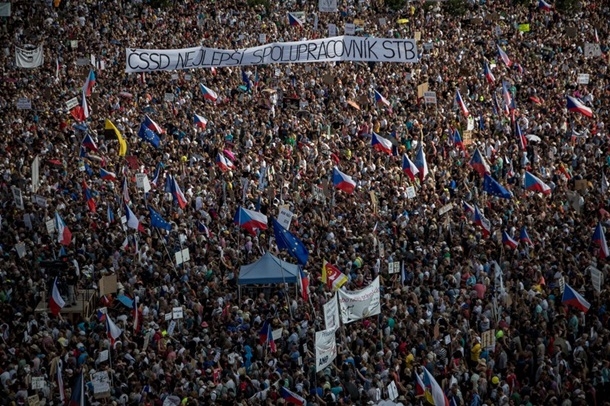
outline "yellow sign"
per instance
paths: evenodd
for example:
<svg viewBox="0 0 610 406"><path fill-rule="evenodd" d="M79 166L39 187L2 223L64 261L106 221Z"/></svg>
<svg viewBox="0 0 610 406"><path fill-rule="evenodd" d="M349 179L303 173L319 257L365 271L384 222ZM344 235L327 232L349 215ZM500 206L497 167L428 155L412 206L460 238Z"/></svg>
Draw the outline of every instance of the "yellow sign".
<svg viewBox="0 0 610 406"><path fill-rule="evenodd" d="M524 32L529 32L530 30L530 24L519 24L518 27L519 31Z"/></svg>
<svg viewBox="0 0 610 406"><path fill-rule="evenodd" d="M359 27L364 27L365 23L365 21L361 19L354 19L353 22L353 24Z"/></svg>
<svg viewBox="0 0 610 406"><path fill-rule="evenodd" d="M402 19L398 19L397 22L399 24L406 24L410 21L409 20L404 18Z"/></svg>

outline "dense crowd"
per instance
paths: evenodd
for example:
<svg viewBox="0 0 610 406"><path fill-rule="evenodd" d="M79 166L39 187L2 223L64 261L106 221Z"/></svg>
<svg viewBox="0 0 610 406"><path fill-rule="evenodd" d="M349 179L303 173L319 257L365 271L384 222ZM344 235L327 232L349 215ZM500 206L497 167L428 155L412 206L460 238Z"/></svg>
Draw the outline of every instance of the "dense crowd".
<svg viewBox="0 0 610 406"><path fill-rule="evenodd" d="M464 14L456 15L442 3L411 2L394 12L381 1L339 1L339 12L319 14L317 1L174 1L158 9L140 1L14 1L10 17L2 17L1 145L2 205L0 224L0 404L59 404L70 400L83 372L86 403L125 405L269 405L287 402L282 387L306 399L307 405L427 404L430 395L417 392L417 377L426 368L438 382L451 405L607 405L610 392L610 331L605 278L610 267L592 238L596 225L610 226L607 174L610 152L605 121L609 119L608 2L580 1L574 11L546 10L535 1L466 1ZM414 64L344 62L125 74L125 47L171 49L200 45L230 49L327 36L329 23L339 29L358 19L356 34L385 38L418 38L420 61ZM295 213L290 228L309 250L310 301L283 284L237 290L239 270L268 251L290 262L295 261L278 249L271 226L252 235L233 222L238 206L277 218L281 206ZM341 326L337 334L338 359L324 371L315 372L314 333L323 329L322 306L334 293L320 279L323 260L335 265L350 279L341 289L358 290L380 276L382 314ZM78 305L78 291L98 289L100 277L117 275L117 293L97 298L88 317L53 316L46 308L55 280L67 307ZM489 174L513 195L509 200L485 193L481 175L468 164L477 149L489 164ZM80 94L90 69L95 70L95 86L87 99L90 116L77 123L65 103ZM33 69L16 68L14 49L28 44L44 46L44 66ZM413 161L422 147L430 173L413 181L402 169L403 153ZM163 129L159 149L137 136L145 114ZM73 235L71 244L63 247L46 227L57 211ZM331 174L335 166L358 183L353 194L333 189ZM567 285L591 303L587 312L561 301ZM282 334L275 339L276 352L260 340L260 330L267 319ZM113 121L129 148L121 157L116 137L105 137L105 119ZM524 189L526 170L550 186L551 194ZM143 231L123 226L125 192ZM576 97L593 110L593 118L566 109L566 96ZM182 208L164 186L170 174L184 192L187 204ZM396 153L391 155L370 148L373 133L392 141ZM151 227L148 205L173 225L171 232ZM468 205L476 206L491 223L491 236L474 221ZM106 370L109 390L94 396L93 377ZM138 172L159 180L146 195L135 180ZM32 162L39 156L41 187L32 191ZM215 161L220 152L231 158L235 168L224 172ZM287 12L302 12L303 28L288 25ZM215 103L202 97L199 82L219 94ZM188 248L191 260L176 266L174 252ZM423 84L436 93L437 104L424 104ZM174 326L166 315L181 306L185 316ZM123 331L116 339L108 335L108 317ZM458 89L469 111L468 120L454 100ZM80 147L86 133L94 140L98 151ZM16 109L18 98L29 98L32 109ZM515 249L501 239L503 231L519 243ZM398 261L404 270L389 274L388 264ZM592 271L601 272L601 290L592 282ZM388 99L390 106L375 102L374 90ZM194 114L207 118L206 127L194 125ZM498 45L512 61L510 68L498 55ZM16 206L15 188L22 192L23 208ZM515 103L503 108L507 90ZM396 397L387 390L392 381L399 389ZM589 84L578 83L580 74L589 74ZM532 243L518 237L524 226ZM101 169L117 175L102 180ZM602 55L587 53L593 43ZM80 63L95 56L95 66ZM487 64L496 81L483 73ZM516 137L517 123L525 138Z"/></svg>

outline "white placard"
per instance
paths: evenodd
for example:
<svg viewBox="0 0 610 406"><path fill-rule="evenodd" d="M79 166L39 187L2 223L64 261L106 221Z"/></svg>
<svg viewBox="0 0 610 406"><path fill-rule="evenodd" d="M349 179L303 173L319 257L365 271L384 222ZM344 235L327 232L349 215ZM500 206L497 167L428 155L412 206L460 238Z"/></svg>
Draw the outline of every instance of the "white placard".
<svg viewBox="0 0 610 406"><path fill-rule="evenodd" d="M345 23L344 30L345 35L354 35L355 33L356 28L355 24L351 23Z"/></svg>
<svg viewBox="0 0 610 406"><path fill-rule="evenodd" d="M147 175L143 173L137 173L136 176L136 184L138 188L143 189L144 192L147 193L151 190L151 186Z"/></svg>
<svg viewBox="0 0 610 406"><path fill-rule="evenodd" d="M424 92L424 100L425 104L437 104L437 97L436 92L432 91L428 91Z"/></svg>
<svg viewBox="0 0 610 406"><path fill-rule="evenodd" d="M589 84L589 80L590 80L589 74L578 74L578 76L577 80L578 84Z"/></svg>
<svg viewBox="0 0 610 406"><path fill-rule="evenodd" d="M434 44L430 42L426 43L424 43L423 46L424 50L429 51L433 49L434 48Z"/></svg>
<svg viewBox="0 0 610 406"><path fill-rule="evenodd" d="M558 281L560 293L563 294L563 293L565 289L565 279L562 275L562 277L560 277Z"/></svg>
<svg viewBox="0 0 610 406"><path fill-rule="evenodd" d="M410 186L406 188L406 194L408 199L412 199L416 197L416 194L414 186Z"/></svg>
<svg viewBox="0 0 610 406"><path fill-rule="evenodd" d="M386 18L379 18L379 24L382 28L383 27L387 24L387 22Z"/></svg>
<svg viewBox="0 0 610 406"><path fill-rule="evenodd" d="M30 230L33 228L31 217L32 216L28 213L25 213L23 216L23 220L26 227L27 228Z"/></svg>
<svg viewBox="0 0 610 406"><path fill-rule="evenodd" d="M444 206L439 209L439 216L444 214L448 212L453 209L453 205L454 204L450 203Z"/></svg>
<svg viewBox="0 0 610 406"><path fill-rule="evenodd" d="M588 266L589 272L590 270L592 284L594 288L597 292L601 292L601 287L603 283L603 275L601 271L596 268L592 266Z"/></svg>
<svg viewBox="0 0 610 406"><path fill-rule="evenodd" d="M79 106L79 103L77 98L75 97L71 99L69 99L66 103L66 107L68 111L72 110L75 107Z"/></svg>
<svg viewBox="0 0 610 406"><path fill-rule="evenodd" d="M24 204L23 197L22 193L20 189L14 186L11 187L11 188L14 200L16 207L22 210L24 209Z"/></svg>
<svg viewBox="0 0 610 406"><path fill-rule="evenodd" d="M340 315L339 312L339 308L336 294L335 293L331 299L323 305L323 310L326 329L335 329L339 328L339 319Z"/></svg>
<svg viewBox="0 0 610 406"><path fill-rule="evenodd" d="M36 156L32 162L31 169L31 175L32 193L36 193L37 192L40 185L40 179L39 170L40 160L39 156Z"/></svg>
<svg viewBox="0 0 610 406"><path fill-rule="evenodd" d="M165 93L164 97L164 101L169 102L173 102L175 98L175 95L172 93Z"/></svg>
<svg viewBox="0 0 610 406"><path fill-rule="evenodd" d="M44 62L44 53L42 45L36 46L29 44L23 47L25 48L15 47L15 66L19 68L34 68L42 66Z"/></svg>
<svg viewBox="0 0 610 406"><path fill-rule="evenodd" d="M330 37L334 37L338 36L338 30L336 25L334 24L328 24L328 36Z"/></svg>
<svg viewBox="0 0 610 406"><path fill-rule="evenodd" d="M47 206L47 199L42 196L38 195L34 195L33 198L34 203L39 206L43 208L46 208Z"/></svg>
<svg viewBox="0 0 610 406"><path fill-rule="evenodd" d="M466 131L473 131L475 127L475 121L473 116L471 114L467 119L467 126Z"/></svg>
<svg viewBox="0 0 610 406"><path fill-rule="evenodd" d="M316 332L315 339L316 372L322 371L333 362L337 355L337 348L335 335L336 329L329 329Z"/></svg>
<svg viewBox="0 0 610 406"><path fill-rule="evenodd" d="M185 74L184 77L185 80L188 81L192 80L192 75L190 74Z"/></svg>
<svg viewBox="0 0 610 406"><path fill-rule="evenodd" d="M399 261L396 261L388 263L388 273L391 274L395 274L399 272L400 272L400 263Z"/></svg>
<svg viewBox="0 0 610 406"><path fill-rule="evenodd" d="M322 12L334 12L338 11L338 9L337 0L319 0L319 11Z"/></svg>
<svg viewBox="0 0 610 406"><path fill-rule="evenodd" d="M281 206L279 212L279 214L277 220L286 230L289 230L292 218L294 214L289 210L288 206Z"/></svg>
<svg viewBox="0 0 610 406"><path fill-rule="evenodd" d="M161 71L171 71L185 69L219 67L254 66L278 63L304 63L341 61L364 62L371 61L380 62L413 63L418 61L416 40L412 39L380 38L348 36L314 39L294 42L271 43L254 47L234 50L196 47L182 49L156 50L126 48L126 72L131 73Z"/></svg>
<svg viewBox="0 0 610 406"><path fill-rule="evenodd" d="M179 75L176 73L175 73L171 75L171 80L175 80L174 81L179 79Z"/></svg>
<svg viewBox="0 0 610 406"><path fill-rule="evenodd" d="M172 320L169 324L167 331L167 334L170 336L172 336L175 330L177 324L176 321Z"/></svg>
<svg viewBox="0 0 610 406"><path fill-rule="evenodd" d="M259 38L258 40L260 44L262 44L266 43L267 40L266 35L265 33L261 33L259 34Z"/></svg>
<svg viewBox="0 0 610 406"><path fill-rule="evenodd" d="M283 328L278 328L280 329L272 330L272 337L274 341L276 341L282 339Z"/></svg>
<svg viewBox="0 0 610 406"><path fill-rule="evenodd" d="M387 386L388 395L389 399L393 401L399 397L399 394L397 386L394 380Z"/></svg>
<svg viewBox="0 0 610 406"><path fill-rule="evenodd" d="M109 360L109 350L106 349L99 352L96 362L99 363L105 362L105 361Z"/></svg>
<svg viewBox="0 0 610 406"><path fill-rule="evenodd" d="M31 100L25 97L19 97L16 103L16 108L19 110L31 110L32 108Z"/></svg>
<svg viewBox="0 0 610 406"><path fill-rule="evenodd" d="M380 300L380 296L379 277L377 277L370 285L363 289L355 291L347 291L339 290L338 294L342 323L347 324L368 317L378 315L381 309Z"/></svg>
<svg viewBox="0 0 610 406"><path fill-rule="evenodd" d="M31 385L31 389L34 390L40 390L45 388L46 384L45 378L43 377L32 377Z"/></svg>
<svg viewBox="0 0 610 406"><path fill-rule="evenodd" d="M589 58L594 57L598 57L602 55L602 53L600 45L596 43L585 43L584 51L585 57Z"/></svg>
<svg viewBox="0 0 610 406"><path fill-rule="evenodd" d="M181 307L174 307L172 310L172 317L174 320L177 319L182 319L183 317L183 308Z"/></svg>
<svg viewBox="0 0 610 406"><path fill-rule="evenodd" d="M26 254L26 247L24 242L20 242L15 245L15 249L17 253L19 258L23 258Z"/></svg>
<svg viewBox="0 0 610 406"><path fill-rule="evenodd" d="M96 62L97 62L96 58L94 54L90 54L90 64L95 68L97 66Z"/></svg>
<svg viewBox="0 0 610 406"><path fill-rule="evenodd" d="M45 221L46 228L49 235L52 235L55 231L55 223L53 219L52 219Z"/></svg>
<svg viewBox="0 0 610 406"><path fill-rule="evenodd" d="M184 248L184 249L175 253L175 257L176 265L181 265L182 263L190 261L190 255L189 250L188 248Z"/></svg>
<svg viewBox="0 0 610 406"><path fill-rule="evenodd" d="M164 320L166 321L170 321L172 318L172 313L168 313L164 315Z"/></svg>

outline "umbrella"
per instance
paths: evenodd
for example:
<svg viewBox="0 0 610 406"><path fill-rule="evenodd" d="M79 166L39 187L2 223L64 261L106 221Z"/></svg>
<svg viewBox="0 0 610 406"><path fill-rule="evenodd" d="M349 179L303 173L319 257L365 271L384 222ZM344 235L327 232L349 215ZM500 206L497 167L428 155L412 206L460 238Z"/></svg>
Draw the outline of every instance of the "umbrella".
<svg viewBox="0 0 610 406"><path fill-rule="evenodd" d="M540 137L533 134L527 134L526 136L527 140L528 140L532 142L541 142L541 138Z"/></svg>
<svg viewBox="0 0 610 406"><path fill-rule="evenodd" d="M235 157L232 151L228 149L224 149L223 152L224 155L232 161L236 160L235 159Z"/></svg>

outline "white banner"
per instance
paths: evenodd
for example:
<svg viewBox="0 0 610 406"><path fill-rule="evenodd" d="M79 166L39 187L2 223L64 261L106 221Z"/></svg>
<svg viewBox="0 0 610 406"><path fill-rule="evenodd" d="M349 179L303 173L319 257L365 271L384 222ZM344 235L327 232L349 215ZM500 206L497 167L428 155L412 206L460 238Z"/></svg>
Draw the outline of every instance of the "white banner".
<svg viewBox="0 0 610 406"><path fill-rule="evenodd" d="M334 12L338 11L338 9L337 0L319 0L319 11L322 12Z"/></svg>
<svg viewBox="0 0 610 406"><path fill-rule="evenodd" d="M601 292L601 288L603 281L603 276L601 271L596 268L592 266L589 266L589 270L591 275L592 284L594 288L597 292Z"/></svg>
<svg viewBox="0 0 610 406"><path fill-rule="evenodd" d="M44 54L42 44L37 47L33 45L27 45L23 48L15 47L15 54L16 66L20 68L35 68L43 65L44 59Z"/></svg>
<svg viewBox="0 0 610 406"><path fill-rule="evenodd" d="M334 329L339 328L339 310L336 293L328 302L323 305L324 318L325 322L326 329Z"/></svg>
<svg viewBox="0 0 610 406"><path fill-rule="evenodd" d="M252 66L276 63L302 63L344 61L368 61L406 63L418 62L416 41L412 39L389 39L365 37L341 36L337 37L293 42L271 43L255 47L234 50L199 47L171 50L136 49L132 48L126 48L126 73L161 71L168 71L197 68L217 67Z"/></svg>
<svg viewBox="0 0 610 406"><path fill-rule="evenodd" d="M329 329L316 332L315 339L316 372L322 371L333 362L337 355L337 351L335 335L336 329Z"/></svg>
<svg viewBox="0 0 610 406"><path fill-rule="evenodd" d="M379 276L367 287L357 291L348 291L338 290L339 300L342 322L346 324L371 316L378 315L381 309L380 300L380 295Z"/></svg>

